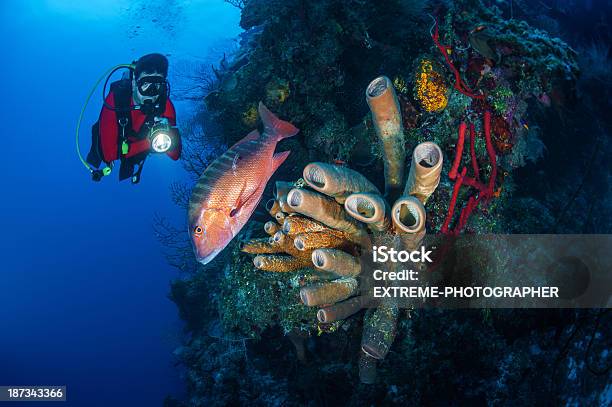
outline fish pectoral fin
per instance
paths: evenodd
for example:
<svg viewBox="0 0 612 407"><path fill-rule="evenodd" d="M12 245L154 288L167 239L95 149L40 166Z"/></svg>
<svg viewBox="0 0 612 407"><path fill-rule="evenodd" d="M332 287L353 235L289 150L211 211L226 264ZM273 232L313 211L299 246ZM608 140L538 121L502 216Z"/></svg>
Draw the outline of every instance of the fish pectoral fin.
<svg viewBox="0 0 612 407"><path fill-rule="evenodd" d="M282 164L287 158L291 152L292 151L284 151L286 152L282 152L274 154L272 158L272 172L275 172Z"/></svg>
<svg viewBox="0 0 612 407"><path fill-rule="evenodd" d="M232 207L229 213L230 217L234 217L240 214L240 212L244 206L250 202L255 198L256 198L257 194L260 189L259 185L255 188L249 194L245 196L242 195L246 193L247 186L244 182L241 192L239 196L240 196L234 207ZM261 197L257 198L261 200Z"/></svg>

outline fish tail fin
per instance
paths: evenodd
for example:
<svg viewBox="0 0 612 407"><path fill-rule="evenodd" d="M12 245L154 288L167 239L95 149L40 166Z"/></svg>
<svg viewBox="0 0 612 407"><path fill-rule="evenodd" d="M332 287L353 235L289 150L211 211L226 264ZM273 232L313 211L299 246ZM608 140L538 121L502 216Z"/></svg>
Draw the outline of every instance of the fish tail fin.
<svg viewBox="0 0 612 407"><path fill-rule="evenodd" d="M280 119L270 111L267 108L261 101L259 104L258 111L264 126L264 132L269 135L275 136L279 141L286 138L296 135L299 131L294 125L286 121Z"/></svg>

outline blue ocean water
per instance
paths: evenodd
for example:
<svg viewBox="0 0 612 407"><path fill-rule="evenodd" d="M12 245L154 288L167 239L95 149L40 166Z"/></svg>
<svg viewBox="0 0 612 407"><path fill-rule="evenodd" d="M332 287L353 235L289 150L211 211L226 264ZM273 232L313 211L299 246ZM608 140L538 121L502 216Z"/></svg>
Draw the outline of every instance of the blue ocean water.
<svg viewBox="0 0 612 407"><path fill-rule="evenodd" d="M168 283L178 275L165 261L151 226L156 213L182 223L184 214L172 204L167 186L185 176L180 164L161 156L148 159L140 186L117 182L117 174L97 184L91 182L75 153L74 132L79 111L94 81L112 65L129 62L150 51L170 54L171 74L175 61L199 61L215 44L239 34L239 11L220 0L163 1L94 0L75 2L66 0L30 1L13 0L0 2L0 36L4 39L0 69L4 96L0 110L4 147L0 161L2 188L0 203L0 385L67 385L68 406L142 405L160 405L167 394L180 395L183 390L172 355L182 329L174 304L167 299ZM101 97L98 89L84 119L80 148L88 152L91 126L99 113ZM193 107L189 103L177 103L179 125Z"/></svg>

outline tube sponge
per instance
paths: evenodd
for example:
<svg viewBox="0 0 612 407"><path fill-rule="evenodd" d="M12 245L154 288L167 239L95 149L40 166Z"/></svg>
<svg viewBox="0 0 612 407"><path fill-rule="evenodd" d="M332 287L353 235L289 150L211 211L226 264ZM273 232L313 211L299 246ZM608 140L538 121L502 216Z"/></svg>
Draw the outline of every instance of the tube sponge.
<svg viewBox="0 0 612 407"><path fill-rule="evenodd" d="M244 243L241 248L243 252L252 254L279 253L284 251L279 245L270 242L268 238L259 238L257 239L253 239L248 242Z"/></svg>
<svg viewBox="0 0 612 407"><path fill-rule="evenodd" d="M364 324L364 330L362 340L362 351L372 358L380 360L384 359L390 348L395 338L396 332L396 325L399 313L397 305L394 301L385 301L378 306L375 310L367 315Z"/></svg>
<svg viewBox="0 0 612 407"><path fill-rule="evenodd" d="M284 252L294 257L302 259L310 259L311 255L309 251L307 254L304 250L298 250L295 246L293 237L285 234L281 231L277 231L270 239L271 244L278 247Z"/></svg>
<svg viewBox="0 0 612 407"><path fill-rule="evenodd" d="M311 259L316 268L326 271L332 272L343 277L355 277L361 273L361 266L359 260L353 256L340 250L325 248L320 248L312 251Z"/></svg>
<svg viewBox="0 0 612 407"><path fill-rule="evenodd" d="M253 260L255 267L261 270L276 272L288 272L297 270L304 267L308 267L310 264L309 260L283 255L258 255Z"/></svg>
<svg viewBox="0 0 612 407"><path fill-rule="evenodd" d="M283 232L288 235L293 236L299 234L307 233L320 232L330 230L328 227L318 222L311 219L300 216L288 216L284 221L282 228Z"/></svg>
<svg viewBox="0 0 612 407"><path fill-rule="evenodd" d="M417 233L425 229L426 212L422 203L414 197L410 196L406 197L403 197L396 201L392 209L392 218L395 228L404 233Z"/></svg>
<svg viewBox="0 0 612 407"><path fill-rule="evenodd" d="M326 232L318 232L314 233L308 233L295 236L294 241L294 246L300 251L311 250L318 248L346 247L347 245L346 239L334 234Z"/></svg>
<svg viewBox="0 0 612 407"><path fill-rule="evenodd" d="M314 306L326 304L333 304L344 300L348 298L356 292L358 288L357 280L353 278L341 278L333 281L311 286L302 287L300 291L300 297L305 305L310 306Z"/></svg>
<svg viewBox="0 0 612 407"><path fill-rule="evenodd" d="M379 193L378 189L366 178L358 172L345 167L318 162L307 164L303 171L303 177L306 183L312 188L328 196L332 196L340 203L344 203L346 197L351 194L357 192L372 192Z"/></svg>
<svg viewBox="0 0 612 407"><path fill-rule="evenodd" d="M405 152L403 128L399 102L392 83L388 77L384 76L380 76L372 81L368 86L366 90L366 100L371 110L374 127L383 149L384 167L386 186L385 195L389 198L393 198L400 194L404 179L404 174Z"/></svg>
<svg viewBox="0 0 612 407"><path fill-rule="evenodd" d="M385 200L380 195L372 193L358 193L348 196L344 204L345 210L354 218L367 224L373 231L384 231L388 229L390 225L390 221L388 215L388 206Z"/></svg>
<svg viewBox="0 0 612 407"><path fill-rule="evenodd" d="M278 231L280 230L280 226L276 223L272 221L269 221L265 223L264 227L264 231L268 234L272 236L273 235Z"/></svg>
<svg viewBox="0 0 612 407"><path fill-rule="evenodd" d="M410 196L405 196L396 201L391 211L391 215L394 227L398 232L403 245L405 249L414 250L419 245L426 233L425 227L426 215L425 209L423 205L416 197Z"/></svg>
<svg viewBox="0 0 612 407"><path fill-rule="evenodd" d="M329 227L346 233L348 238L356 242L366 235L365 231L358 222L348 216L340 205L332 199L318 193L306 189L294 188L288 193L288 205L296 211L301 213L318 221Z"/></svg>
<svg viewBox="0 0 612 407"><path fill-rule="evenodd" d="M285 217L286 217L281 208L278 200L274 199L270 199L266 204L266 208L271 216L280 224L283 224Z"/></svg>
<svg viewBox="0 0 612 407"><path fill-rule="evenodd" d="M376 380L377 365L377 361L366 353L362 351L360 355L359 364L359 375L361 383L366 384L374 384Z"/></svg>
<svg viewBox="0 0 612 407"><path fill-rule="evenodd" d="M432 142L425 142L416 146L413 152L410 170L404 191L404 196L411 195L416 197L424 204L437 187L439 183L443 162L443 155L439 146Z"/></svg>
<svg viewBox="0 0 612 407"><path fill-rule="evenodd" d="M276 218L276 216L281 210L280 206L277 200L273 199L270 199L266 204L266 208L270 215L274 218Z"/></svg>
<svg viewBox="0 0 612 407"><path fill-rule="evenodd" d="M367 303L367 298L362 296L356 296L345 301L322 308L317 313L317 319L322 323L329 323L345 319L356 313L363 308L365 303Z"/></svg>
<svg viewBox="0 0 612 407"><path fill-rule="evenodd" d="M294 187L294 184L290 182L278 181L275 183L274 194L275 198L279 205L281 211L287 214L294 212L287 204L287 195L290 190Z"/></svg>

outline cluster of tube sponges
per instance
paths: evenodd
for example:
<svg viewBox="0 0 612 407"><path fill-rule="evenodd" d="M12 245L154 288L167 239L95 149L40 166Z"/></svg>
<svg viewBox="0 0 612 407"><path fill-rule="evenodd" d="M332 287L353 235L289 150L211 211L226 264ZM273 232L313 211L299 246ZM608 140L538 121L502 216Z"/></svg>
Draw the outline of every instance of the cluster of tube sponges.
<svg viewBox="0 0 612 407"><path fill-rule="evenodd" d="M346 214L341 204L352 190L377 190L370 182L358 173L350 169L323 163L310 163L304 170L304 179L309 188L299 187L287 182L277 182L275 186L275 198L268 203L267 208L274 220L266 223L263 228L270 237L252 240L243 245L242 250L248 253L257 254L253 261L255 266L262 270L274 272L290 272L305 268L316 268L315 274L310 276L310 281L315 283L301 289L300 296L305 305L314 306L337 303L348 298L357 292L358 286L356 278L360 273L359 263L355 259L362 239L367 238L367 233L360 223ZM318 317L323 323L327 322L323 313Z"/></svg>
<svg viewBox="0 0 612 407"><path fill-rule="evenodd" d="M360 359L360 378L363 383L373 383L376 375L376 362L385 358L395 338L399 308L394 299L375 301L370 291L371 270L361 256L374 245L389 241L400 248L414 250L420 245L425 235L425 204L439 183L443 159L441 150L436 144L428 142L419 144L413 151L409 174L405 177L405 152L401 113L392 82L385 76L374 79L365 92L372 115L374 126L382 147L385 167L385 195L362 174L345 167L317 162L308 164L303 171L303 180L297 183L277 182L274 199L268 202L267 209L274 219L263 226L269 238L251 240L242 246L244 252L256 254L253 261L257 268L272 272L291 272L306 268L314 269L314 278L300 288L300 298L305 305L319 307L317 318L322 325L344 320L364 308L369 308L365 316Z"/></svg>
<svg viewBox="0 0 612 407"><path fill-rule="evenodd" d="M435 112L443 110L447 105L448 101L447 94L448 90L441 75L435 71L431 61L423 58L420 63L419 69L417 71L415 81L415 95L423 109L429 112Z"/></svg>

